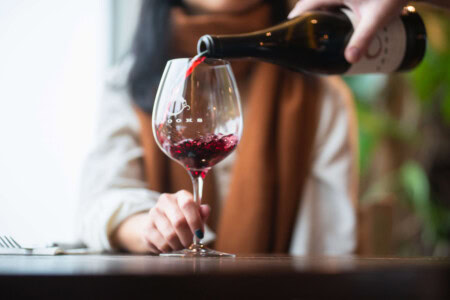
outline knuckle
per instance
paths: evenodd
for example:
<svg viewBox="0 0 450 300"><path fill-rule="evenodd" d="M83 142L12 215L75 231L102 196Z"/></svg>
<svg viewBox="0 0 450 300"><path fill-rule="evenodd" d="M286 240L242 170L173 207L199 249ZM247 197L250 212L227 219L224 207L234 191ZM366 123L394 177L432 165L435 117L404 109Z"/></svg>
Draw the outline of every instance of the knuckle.
<svg viewBox="0 0 450 300"><path fill-rule="evenodd" d="M152 247L149 249L149 253L154 254L159 254L160 252L156 247Z"/></svg>
<svg viewBox="0 0 450 300"><path fill-rule="evenodd" d="M154 214L159 216L164 215L164 208L159 206L156 206L154 209Z"/></svg>
<svg viewBox="0 0 450 300"><path fill-rule="evenodd" d="M148 214L149 218L148 224L150 228L153 225L158 213L157 212L156 208L155 207L151 209L150 210Z"/></svg>
<svg viewBox="0 0 450 300"><path fill-rule="evenodd" d="M181 201L192 201L193 199L193 195L189 192L185 190L181 190L176 193L176 195L178 200Z"/></svg>
<svg viewBox="0 0 450 300"><path fill-rule="evenodd" d="M145 236L150 232L151 232L151 231L153 227L153 222L150 220L148 220L148 222L147 220L141 230L141 234Z"/></svg>
<svg viewBox="0 0 450 300"><path fill-rule="evenodd" d="M183 239L181 241L184 247L186 247L186 248L190 246L192 242L193 238L193 236L192 232L189 231L187 232L183 235Z"/></svg>
<svg viewBox="0 0 450 300"><path fill-rule="evenodd" d="M168 243L165 243L160 246L160 251L162 251L164 253L170 252L171 250L170 245L169 247Z"/></svg>
<svg viewBox="0 0 450 300"><path fill-rule="evenodd" d="M149 223L151 224L149 225L154 224L161 214L161 210L157 207L154 207L150 210L149 215L150 219L151 219Z"/></svg>
<svg viewBox="0 0 450 300"><path fill-rule="evenodd" d="M143 240L144 244L147 245L147 248L150 253L154 254L158 254L160 253L158 249L155 245L151 240L149 237L145 236L144 235Z"/></svg>
<svg viewBox="0 0 450 300"><path fill-rule="evenodd" d="M170 225L166 223L164 223L160 224L160 227L157 227L160 229L160 231L164 237L167 237L172 234L173 231Z"/></svg>
<svg viewBox="0 0 450 300"><path fill-rule="evenodd" d="M160 195L160 199L168 199L169 198L169 194L167 193L163 193Z"/></svg>
<svg viewBox="0 0 450 300"><path fill-rule="evenodd" d="M165 203L170 202L172 197L171 196L171 195L167 193L162 193L164 194L161 194L158 200L158 203Z"/></svg>
<svg viewBox="0 0 450 300"><path fill-rule="evenodd" d="M159 202L166 200L168 198L168 194L167 193L163 193L159 196L158 201Z"/></svg>
<svg viewBox="0 0 450 300"><path fill-rule="evenodd" d="M143 236L142 239L143 244L144 244L146 249L151 253L157 253L157 248L154 244L149 236Z"/></svg>
<svg viewBox="0 0 450 300"><path fill-rule="evenodd" d="M157 206L153 207L150 209L148 213L150 216L154 216L156 212L156 210L155 212L156 207Z"/></svg>
<svg viewBox="0 0 450 300"><path fill-rule="evenodd" d="M167 243L161 240L158 240L153 243L158 250L162 252L166 252L165 251L167 247Z"/></svg>
<svg viewBox="0 0 450 300"><path fill-rule="evenodd" d="M179 196L190 196L191 194L191 193L184 189L180 190L177 192L178 197Z"/></svg>
<svg viewBox="0 0 450 300"><path fill-rule="evenodd" d="M191 198L190 200L185 200L180 202L182 203L179 203L180 208L184 210L189 210L193 208L194 208L195 204Z"/></svg>
<svg viewBox="0 0 450 300"><path fill-rule="evenodd" d="M158 205L156 205L150 210L150 214L151 214L155 215L161 213L162 209L161 209L160 205L156 204Z"/></svg>
<svg viewBox="0 0 450 300"><path fill-rule="evenodd" d="M173 244L177 242L178 241L178 237L176 233L174 231L167 233L168 234L164 237L166 238L168 242Z"/></svg>
<svg viewBox="0 0 450 300"><path fill-rule="evenodd" d="M148 233L148 237L151 242L156 243L159 239L160 235L158 229L154 228L151 228L150 232Z"/></svg>
<svg viewBox="0 0 450 300"><path fill-rule="evenodd" d="M150 243L161 252L169 252L171 248L170 247L166 239L168 239L160 232L156 230L158 229L154 229L153 231L149 233L149 239L148 237L149 243Z"/></svg>
<svg viewBox="0 0 450 300"><path fill-rule="evenodd" d="M174 227L178 229L184 228L187 223L186 219L182 216L177 216L174 218L173 225Z"/></svg>

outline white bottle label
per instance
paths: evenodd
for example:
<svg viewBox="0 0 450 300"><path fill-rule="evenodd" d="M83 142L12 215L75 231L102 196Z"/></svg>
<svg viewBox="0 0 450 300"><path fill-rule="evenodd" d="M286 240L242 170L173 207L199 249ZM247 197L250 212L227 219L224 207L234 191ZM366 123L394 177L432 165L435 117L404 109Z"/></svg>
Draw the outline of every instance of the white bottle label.
<svg viewBox="0 0 450 300"><path fill-rule="evenodd" d="M406 32L403 23L400 18L397 18L377 32L370 45L366 54L361 57L360 61L352 65L345 74L376 73L390 73L396 71L400 66L405 54L406 48ZM343 11L351 21L354 27L356 27L354 13L348 9L343 9Z"/></svg>

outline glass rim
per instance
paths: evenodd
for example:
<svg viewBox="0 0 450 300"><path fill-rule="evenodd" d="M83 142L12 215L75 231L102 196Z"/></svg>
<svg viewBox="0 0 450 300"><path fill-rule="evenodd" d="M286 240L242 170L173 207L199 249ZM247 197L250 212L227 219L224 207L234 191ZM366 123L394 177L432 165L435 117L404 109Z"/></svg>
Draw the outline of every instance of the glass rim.
<svg viewBox="0 0 450 300"><path fill-rule="evenodd" d="M210 64L206 65L207 66L200 64L203 66L201 67L216 68L220 68L224 67L231 66L231 63L227 60L219 58L211 58L207 57L204 62L209 62L211 61L216 63L220 63L221 64L211 65ZM188 58L184 57L186 58L176 58L168 60L167 63L169 63L179 61L184 61L182 60L189 61L190 61L194 58L192 57Z"/></svg>

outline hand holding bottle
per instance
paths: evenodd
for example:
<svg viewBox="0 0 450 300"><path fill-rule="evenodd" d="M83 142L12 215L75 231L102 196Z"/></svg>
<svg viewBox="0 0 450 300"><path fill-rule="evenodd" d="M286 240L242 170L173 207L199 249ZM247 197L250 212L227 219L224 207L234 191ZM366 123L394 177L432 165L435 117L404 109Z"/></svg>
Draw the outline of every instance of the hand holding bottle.
<svg viewBox="0 0 450 300"><path fill-rule="evenodd" d="M399 15L402 9L408 2L407 0L301 0L296 5L289 15L289 19L295 17L307 11L311 10L327 8L339 6L346 6L352 10L356 17L355 21L356 25L352 36L345 50L345 57L349 63L356 63L367 50L376 32L394 18Z"/></svg>
<svg viewBox="0 0 450 300"><path fill-rule="evenodd" d="M359 51L359 61L351 64L345 56L346 49L352 49L352 46L347 47L350 40L355 38L354 34L356 26L367 28L367 25L363 25L357 15L349 9L341 10L318 10L303 13L298 17L259 31L234 35L206 35L200 38L197 47L198 53L214 58L235 58L250 57L279 65L299 72L319 74L351 74L374 73L387 73L410 70L420 63L424 55L426 47L426 32L424 24L420 16L416 13L415 8L409 6L402 10L398 15L377 31L367 51L363 52ZM374 0L365 0L369 2Z"/></svg>

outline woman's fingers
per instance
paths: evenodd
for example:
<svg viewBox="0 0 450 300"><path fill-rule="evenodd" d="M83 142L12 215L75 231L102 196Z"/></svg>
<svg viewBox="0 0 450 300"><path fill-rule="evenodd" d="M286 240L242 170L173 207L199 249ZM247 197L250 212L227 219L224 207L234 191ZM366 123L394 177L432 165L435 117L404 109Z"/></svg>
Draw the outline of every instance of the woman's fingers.
<svg viewBox="0 0 450 300"><path fill-rule="evenodd" d="M150 239L148 232L143 235L143 243L145 244L146 250L146 251L151 253L152 254L158 254L162 252L154 245Z"/></svg>
<svg viewBox="0 0 450 300"><path fill-rule="evenodd" d="M211 210L210 206L206 204L204 204L200 206L200 214L202 218L204 224L206 222L210 214Z"/></svg>
<svg viewBox="0 0 450 300"><path fill-rule="evenodd" d="M345 56L346 60L350 63L355 63L360 60L361 56L366 53L367 49L377 30L378 24L374 24L371 20L367 20L365 17L361 17L360 21L356 26L353 34L345 50Z"/></svg>
<svg viewBox="0 0 450 300"><path fill-rule="evenodd" d="M354 24L354 32L345 51L345 56L348 62L352 63L356 63L366 52L377 31L389 22L400 13L402 7L407 4L408 0L300 0L296 5L287 18L293 18L307 11L317 9L324 9L343 5L351 9L355 15Z"/></svg>
<svg viewBox="0 0 450 300"><path fill-rule="evenodd" d="M348 1L347 5L356 15L354 32L346 48L345 53L346 60L351 63L357 62L365 54L376 34L382 27L390 22L394 17L398 16L402 8L407 2L403 0L367 0L362 2Z"/></svg>
<svg viewBox="0 0 450 300"><path fill-rule="evenodd" d="M188 224L190 228L192 233L193 233L200 239L202 239L204 234L203 227L203 221L199 211L199 206L195 203L193 199L192 194L186 191L182 190L175 194L177 198L178 205L181 211L185 217Z"/></svg>
<svg viewBox="0 0 450 300"><path fill-rule="evenodd" d="M167 242L171 249L174 250L178 250L183 248L183 246L179 238L177 233L169 220L165 214L165 213L156 208L155 211L156 211L155 216L153 219L156 228L161 234Z"/></svg>
<svg viewBox="0 0 450 300"><path fill-rule="evenodd" d="M334 6L338 6L343 4L343 0L301 0L297 2L295 6L289 14L288 17L290 19L294 18L304 13L304 12L320 8L324 8Z"/></svg>
<svg viewBox="0 0 450 300"><path fill-rule="evenodd" d="M162 235L156 227L152 227L144 236L149 246L149 248L153 248L152 247L157 249L157 253L166 253L171 251L172 250L167 241Z"/></svg>
<svg viewBox="0 0 450 300"><path fill-rule="evenodd" d="M168 201L164 204L166 206L164 210L166 216L170 222L182 245L185 247L189 247L191 245L193 238L193 233L192 233L185 217L183 213L179 207L176 198L172 201Z"/></svg>

